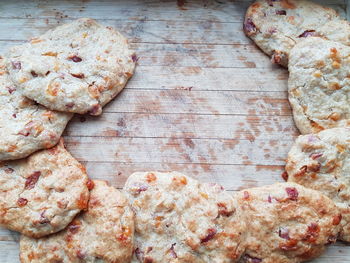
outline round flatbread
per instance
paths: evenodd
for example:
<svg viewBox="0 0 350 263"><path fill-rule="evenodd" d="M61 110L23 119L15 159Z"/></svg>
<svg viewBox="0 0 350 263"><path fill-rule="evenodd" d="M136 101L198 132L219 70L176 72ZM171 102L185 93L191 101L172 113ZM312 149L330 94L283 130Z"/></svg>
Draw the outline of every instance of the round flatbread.
<svg viewBox="0 0 350 263"><path fill-rule="evenodd" d="M341 223L342 229L339 239L350 242L350 130L345 128L335 128L322 131L322 133L299 136L295 142L288 155L286 169L288 176L288 181L297 183L309 188L317 190L326 195L334 201L342 213L342 219Z"/></svg>
<svg viewBox="0 0 350 263"><path fill-rule="evenodd" d="M25 159L0 163L0 224L9 229L17 231L29 236L35 237L39 237L59 231L66 227L81 210L86 209L89 196L88 183L88 178L84 166L74 159L65 149L62 142L56 146L48 150L43 150L36 153Z"/></svg>
<svg viewBox="0 0 350 263"><path fill-rule="evenodd" d="M133 75L136 58L134 52L130 50L126 39L121 34L110 27L104 27L92 19L82 18L68 24L62 25L23 45L11 48L8 53L9 60L7 64L11 77L16 85L20 88L25 96L53 110L95 115L101 114L103 106L113 99L124 87L129 78Z"/></svg>
<svg viewBox="0 0 350 263"><path fill-rule="evenodd" d="M311 37L298 44L291 50L289 68L290 74L288 84L289 100L293 110L293 114L296 125L302 134L312 133L316 133L324 129L339 127L344 127L350 125L350 75L349 77L350 63L349 57L350 53L350 47L341 44L337 42L330 41L315 37Z"/></svg>
<svg viewBox="0 0 350 263"><path fill-rule="evenodd" d="M20 242L20 258L22 263L60 262L61 263L114 263L118 262L122 263L130 262L132 254L134 226L134 217L132 212L124 195L118 190L108 185L103 181L93 181L94 187L91 192L88 210L77 216L71 224L65 230L53 235L39 239L35 239L22 236Z"/></svg>
<svg viewBox="0 0 350 263"><path fill-rule="evenodd" d="M324 7L310 1L298 0L258 0L249 7L246 13L243 29L245 33L249 37L261 48L263 52L272 57L272 62L288 67L288 58L290 51L294 45L307 37L318 34L319 27L330 21L341 19L334 9Z"/></svg>
<svg viewBox="0 0 350 263"><path fill-rule="evenodd" d="M306 261L319 256L325 249L325 245L331 243L335 242L340 228L341 215L334 203L327 197L316 191L304 187L294 183L281 183L257 188L247 189L239 192L237 196L241 208L247 221L248 231L246 242L246 250L240 262L249 263L270 263L274 262L295 263Z"/></svg>
<svg viewBox="0 0 350 263"><path fill-rule="evenodd" d="M124 188L128 196L131 206L135 213L135 239L134 262L140 262L144 263L151 262L155 263L160 262L211 262L222 263L237 262L244 250L242 245L246 230L246 225L234 199L219 186L215 184L202 184L195 180L182 174L174 172L169 173L151 172L135 173L129 177Z"/></svg>
<svg viewBox="0 0 350 263"><path fill-rule="evenodd" d="M12 160L26 157L37 150L53 147L58 142L60 137L72 115L71 113L62 113L49 110L22 96L10 79L7 72L4 59L0 57L0 146L0 160Z"/></svg>

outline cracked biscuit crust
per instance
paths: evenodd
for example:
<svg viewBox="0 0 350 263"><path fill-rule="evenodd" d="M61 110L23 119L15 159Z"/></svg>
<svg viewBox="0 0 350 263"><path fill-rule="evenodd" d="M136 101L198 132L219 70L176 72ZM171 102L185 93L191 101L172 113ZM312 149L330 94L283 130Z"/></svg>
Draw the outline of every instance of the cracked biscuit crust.
<svg viewBox="0 0 350 263"><path fill-rule="evenodd" d="M8 53L9 60L7 64L11 77L16 85L20 88L25 96L53 110L85 114L98 115L102 113L102 107L115 97L124 87L129 78L133 75L136 59L134 52L130 50L126 39L121 34L110 27L102 26L92 19L82 18L68 24L63 25L51 30L23 45L11 48Z"/></svg>
<svg viewBox="0 0 350 263"><path fill-rule="evenodd" d="M135 239L134 262L155 262L209 262L222 263L237 262L243 252L244 247L242 245L247 227L241 213L237 208L237 204L230 194L225 192L221 186L214 184L202 184L195 180L182 174L174 172L169 173L151 172L135 173L129 177L124 188L135 214Z"/></svg>
<svg viewBox="0 0 350 263"><path fill-rule="evenodd" d="M345 39L329 30L329 26L324 28L321 27L328 22L338 21L342 21L335 10L317 4L310 1L298 0L280 0L276 1L270 0L259 0L252 4L247 10L243 27L245 34L253 40L267 55L271 56L272 62L283 65L284 67L288 67L288 58L290 51L294 45L307 37L314 35L320 35L336 41L341 41ZM342 29L343 27L336 24L336 28ZM346 28L349 29L348 25Z"/></svg>
<svg viewBox="0 0 350 263"><path fill-rule="evenodd" d="M288 181L297 183L312 189L317 190L326 195L335 202L342 214L342 219L341 223L342 229L340 233L339 239L350 242L350 129L346 128L335 128L322 131L322 133L299 136L296 140L288 155L286 169L288 176Z"/></svg>
<svg viewBox="0 0 350 263"><path fill-rule="evenodd" d="M128 201L120 191L108 185L103 181L93 181L94 186L91 192L90 199L87 211L80 214L74 220L64 231L39 239L35 239L23 236L21 237L20 246L20 258L22 263L36 263L47 262L54 263L58 262L63 263L79 263L83 262L88 263L114 263L118 262L123 263L129 262L132 255L134 227L134 215L128 205Z"/></svg>
<svg viewBox="0 0 350 263"><path fill-rule="evenodd" d="M24 97L9 78L8 73L5 67L5 59L0 57L0 145L0 160L11 160L23 158L38 150L52 147L58 142L65 127L72 116L72 113L62 113L49 110Z"/></svg>
<svg viewBox="0 0 350 263"><path fill-rule="evenodd" d="M343 45L339 43L315 37L311 37L296 45L292 50L290 56L289 70L290 74L288 84L289 100L293 110L293 115L296 125L302 134L312 133L316 133L324 129L348 126L350 121L350 80L349 76L350 62L349 58L350 52L350 47Z"/></svg>
<svg viewBox="0 0 350 263"><path fill-rule="evenodd" d="M75 215L86 208L89 197L88 182L88 178L84 167L77 161L64 149L63 142L48 150L43 150L36 153L25 159L0 163L0 224L7 228L11 229L36 238L59 231L66 227L73 219Z"/></svg>
<svg viewBox="0 0 350 263"><path fill-rule="evenodd" d="M319 256L324 250L326 244L335 242L340 229L341 214L333 202L329 198L315 190L308 189L300 185L293 183L279 183L273 185L243 190L235 196L238 200L247 224L248 233L246 241L246 249L240 263L273 263L277 262L290 263L296 263L306 261Z"/></svg>

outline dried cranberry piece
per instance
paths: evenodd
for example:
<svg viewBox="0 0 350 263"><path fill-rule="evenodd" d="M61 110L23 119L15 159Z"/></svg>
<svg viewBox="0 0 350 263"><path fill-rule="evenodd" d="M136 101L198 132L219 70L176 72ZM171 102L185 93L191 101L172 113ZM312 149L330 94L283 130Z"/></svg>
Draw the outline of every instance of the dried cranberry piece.
<svg viewBox="0 0 350 263"><path fill-rule="evenodd" d="M38 77L38 75L35 71L31 71L31 75L34 77Z"/></svg>
<svg viewBox="0 0 350 263"><path fill-rule="evenodd" d="M276 10L276 14L279 15L286 15L286 11L284 10Z"/></svg>
<svg viewBox="0 0 350 263"><path fill-rule="evenodd" d="M324 155L321 153L312 153L312 155L311 153L309 157L314 160L319 158Z"/></svg>
<svg viewBox="0 0 350 263"><path fill-rule="evenodd" d="M64 105L68 108L73 108L75 104L74 102L69 102L71 103L67 103Z"/></svg>
<svg viewBox="0 0 350 263"><path fill-rule="evenodd" d="M90 179L89 179L86 184L89 191L91 191L94 187L95 186L93 181Z"/></svg>
<svg viewBox="0 0 350 263"><path fill-rule="evenodd" d="M17 118L17 116L15 112L13 115L12 113L12 116L13 118Z"/></svg>
<svg viewBox="0 0 350 263"><path fill-rule="evenodd" d="M257 29L251 18L247 18L244 23L243 28L245 32L249 34L257 32Z"/></svg>
<svg viewBox="0 0 350 263"><path fill-rule="evenodd" d="M74 56L70 56L69 59L76 63L83 61L81 60L83 59L75 55Z"/></svg>
<svg viewBox="0 0 350 263"><path fill-rule="evenodd" d="M218 213L220 217L220 215L228 217L232 215L235 212L233 211L229 211L225 203L217 203L218 209Z"/></svg>
<svg viewBox="0 0 350 263"><path fill-rule="evenodd" d="M17 61L13 61L12 64L13 69L21 69L21 62Z"/></svg>
<svg viewBox="0 0 350 263"><path fill-rule="evenodd" d="M131 57L133 62L137 62L139 59L136 54L133 54Z"/></svg>
<svg viewBox="0 0 350 263"><path fill-rule="evenodd" d="M268 200L269 203L272 203L272 199L270 195L269 195L267 200Z"/></svg>
<svg viewBox="0 0 350 263"><path fill-rule="evenodd" d="M44 211L40 214L40 218L39 223L41 224L45 224L50 223L50 220L44 215L46 211Z"/></svg>
<svg viewBox="0 0 350 263"><path fill-rule="evenodd" d="M286 243L280 244L279 247L281 250L288 251L292 251L297 250L298 246L297 248L298 240L294 239L289 239Z"/></svg>
<svg viewBox="0 0 350 263"><path fill-rule="evenodd" d="M273 6L273 2L280 2L280 0L267 0L267 3L270 4L268 5L272 7Z"/></svg>
<svg viewBox="0 0 350 263"><path fill-rule="evenodd" d="M286 182L288 179L288 174L285 170L281 175L281 176Z"/></svg>
<svg viewBox="0 0 350 263"><path fill-rule="evenodd" d="M289 229L287 228L281 227L279 230L279 235L281 238L289 240L290 238L289 233Z"/></svg>
<svg viewBox="0 0 350 263"><path fill-rule="evenodd" d="M7 87L9 93L12 94L15 90L16 92L16 88L12 87Z"/></svg>
<svg viewBox="0 0 350 263"><path fill-rule="evenodd" d="M315 242L319 234L320 230L320 228L318 224L316 223L311 223L308 227L306 235L304 239L305 240L311 243Z"/></svg>
<svg viewBox="0 0 350 263"><path fill-rule="evenodd" d="M75 234L79 231L80 227L80 223L78 222L73 221L68 227L69 232L73 234Z"/></svg>
<svg viewBox="0 0 350 263"><path fill-rule="evenodd" d="M173 258L177 258L177 255L174 248L176 244L175 242L174 244L172 244L170 249L170 253Z"/></svg>
<svg viewBox="0 0 350 263"><path fill-rule="evenodd" d="M211 228L207 230L209 231L208 232L207 236L202 239L201 238L201 243L205 243L212 239L213 239L217 232L216 229Z"/></svg>
<svg viewBox="0 0 350 263"><path fill-rule="evenodd" d="M39 178L41 174L41 172L40 171L36 171L30 175L26 180L25 184L25 188L26 190L33 189Z"/></svg>
<svg viewBox="0 0 350 263"><path fill-rule="evenodd" d="M82 73L78 73L78 74L71 73L72 76L76 78L82 79L86 76Z"/></svg>
<svg viewBox="0 0 350 263"><path fill-rule="evenodd" d="M21 207L25 206L28 202L28 200L24 198L19 198L17 201L18 206Z"/></svg>
<svg viewBox="0 0 350 263"><path fill-rule="evenodd" d="M93 105L88 112L90 115L96 115L101 109L100 105L96 104L97 105Z"/></svg>
<svg viewBox="0 0 350 263"><path fill-rule="evenodd" d="M333 217L332 225L333 223L333 225L337 225L341 222L342 218L342 215L340 214L338 215Z"/></svg>
<svg viewBox="0 0 350 263"><path fill-rule="evenodd" d="M17 133L20 135L22 135L26 137L29 136L30 132L25 130L23 130Z"/></svg>
<svg viewBox="0 0 350 263"><path fill-rule="evenodd" d="M85 253L84 253L80 250L79 249L76 253L77 257L82 260L85 259L86 255Z"/></svg>
<svg viewBox="0 0 350 263"><path fill-rule="evenodd" d="M10 167L6 167L8 168L5 168L5 173L10 174L14 172L14 169Z"/></svg>
<svg viewBox="0 0 350 263"><path fill-rule="evenodd" d="M143 262L144 255L143 251L140 250L142 249L136 248L134 252L136 256L137 259L141 262Z"/></svg>
<svg viewBox="0 0 350 263"><path fill-rule="evenodd" d="M146 185L139 185L137 188L136 193L139 194L139 193L147 190L148 188L148 186Z"/></svg>
<svg viewBox="0 0 350 263"><path fill-rule="evenodd" d="M315 30L307 30L305 31L301 34L297 37L299 38L306 37L314 36L315 34Z"/></svg>
<svg viewBox="0 0 350 263"><path fill-rule="evenodd" d="M298 199L298 192L296 188L294 187L288 187L285 189L288 195L289 199L293 201L297 201Z"/></svg>
<svg viewBox="0 0 350 263"><path fill-rule="evenodd" d="M250 256L250 255L247 254L243 256L243 260L247 263L258 263L262 262L262 259Z"/></svg>

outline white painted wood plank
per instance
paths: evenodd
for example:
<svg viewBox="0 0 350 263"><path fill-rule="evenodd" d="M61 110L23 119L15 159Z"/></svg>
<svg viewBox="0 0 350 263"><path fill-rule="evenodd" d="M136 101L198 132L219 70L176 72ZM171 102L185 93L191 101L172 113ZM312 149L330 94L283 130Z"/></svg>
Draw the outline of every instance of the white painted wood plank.
<svg viewBox="0 0 350 263"><path fill-rule="evenodd" d="M139 65L136 70L135 74L129 82L126 89L163 89L161 90L170 89L185 90L194 91L198 90L235 91L287 91L288 71L280 67L276 67L271 70L251 68L203 68L198 66L192 67L175 67L149 66L145 66Z"/></svg>
<svg viewBox="0 0 350 263"><path fill-rule="evenodd" d="M99 22L107 26L112 26L125 35L131 42L166 43L184 43L211 44L249 44L250 40L246 38L242 30L242 22L225 23L212 21L149 21L142 20L134 21L99 19ZM0 18L0 39L11 40L26 40L44 33L49 29L54 28L60 24L69 23L75 19L63 19L59 21L47 19L28 18L16 19Z"/></svg>
<svg viewBox="0 0 350 263"><path fill-rule="evenodd" d="M182 7L178 5L176 1L169 0L165 1L143 0L132 1L124 0L115 1L111 0L95 1L71 1L67 0L61 1L57 0L51 1L28 1L22 0L20 1L2 1L0 5L0 10L6 10L6 12L1 12L0 16L7 18L23 18L27 17L42 18L54 18L58 19L66 17L76 18L85 16L100 19L106 18L110 19L135 20L169 20L190 21L207 20L233 22L242 21L244 12L252 0L240 1L186 1ZM335 8L344 13L344 0L324 0L322 1L315 1Z"/></svg>
<svg viewBox="0 0 350 263"><path fill-rule="evenodd" d="M292 120L291 116L261 116L223 115L207 115L185 114L167 114L129 113L111 113L105 112L102 116L98 117L88 116L75 116L75 117L65 132L65 136L74 137L109 137L138 138L191 138L204 139L208 138L225 139L232 139L230 138L253 140L284 140L286 135L296 137L299 133Z"/></svg>
<svg viewBox="0 0 350 263"><path fill-rule="evenodd" d="M263 92L225 91L167 90L142 90L126 89L115 99L105 107L104 112L111 112L158 113L204 114L214 114L257 115L276 115L291 116L291 111L287 97L287 92Z"/></svg>
<svg viewBox="0 0 350 263"><path fill-rule="evenodd" d="M284 165L286 156L293 142L294 138L289 136L284 140L259 140L235 139L193 139L187 138L183 139L171 138L145 138L101 137L65 137L66 144L70 152L80 161L114 162L121 163L144 163L151 162L180 163L189 164L193 163L202 164L241 164L278 165Z"/></svg>

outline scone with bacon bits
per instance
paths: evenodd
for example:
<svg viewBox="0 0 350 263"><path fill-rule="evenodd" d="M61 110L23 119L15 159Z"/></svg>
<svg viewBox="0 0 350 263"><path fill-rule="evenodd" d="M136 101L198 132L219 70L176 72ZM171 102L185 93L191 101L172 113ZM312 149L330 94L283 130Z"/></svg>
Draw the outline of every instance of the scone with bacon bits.
<svg viewBox="0 0 350 263"><path fill-rule="evenodd" d="M22 263L36 263L49 262L72 263L79 263L83 262L90 263L125 263L130 262L132 254L134 226L134 219L133 214L124 195L118 190L113 187L109 186L103 181L93 181L94 185L91 194L87 212L80 213L66 229L58 233L39 239L35 239L22 236L20 242L20 258Z"/></svg>
<svg viewBox="0 0 350 263"><path fill-rule="evenodd" d="M339 239L350 242L350 129L344 128L335 128L322 131L322 133L299 136L295 142L288 155L286 168L289 182L295 182L309 188L317 190L328 196L335 202L342 214L341 229Z"/></svg>
<svg viewBox="0 0 350 263"><path fill-rule="evenodd" d="M246 225L241 213L237 208L237 204L231 196L223 190L221 186L214 184L202 184L195 180L182 174L174 172L169 173L151 172L135 173L129 177L124 188L128 196L131 206L135 213L135 239L134 262L193 262L211 262L220 263L237 262L244 250L243 243L246 230Z"/></svg>
<svg viewBox="0 0 350 263"><path fill-rule="evenodd" d="M103 106L115 97L124 87L129 78L133 75L136 59L134 52L130 49L126 38L112 28L103 26L92 19L82 18L68 24L63 25L51 30L23 45L14 47L9 50L7 67L14 82L22 91L25 96L53 110L95 115L101 114Z"/></svg>
<svg viewBox="0 0 350 263"><path fill-rule="evenodd" d="M5 160L11 160L23 158L38 150L53 147L59 140L66 125L72 116L72 113L62 113L49 110L24 97L11 80L5 67L5 59L0 57L0 161Z"/></svg>
<svg viewBox="0 0 350 263"><path fill-rule="evenodd" d="M0 162L0 225L8 228L36 238L60 231L67 226L80 211L86 209L89 197L89 181L84 167L68 153L61 142L56 146L48 150L43 150L36 153L25 159L14 161Z"/></svg>
<svg viewBox="0 0 350 263"><path fill-rule="evenodd" d="M324 129L349 126L350 122L350 78L349 74L350 68L350 47L331 41L326 40L319 38L313 37L305 40L296 45L292 50L290 56L289 69L290 75L288 83L289 100L293 110L293 114L296 125L302 134L312 133L316 133Z"/></svg>
<svg viewBox="0 0 350 263"><path fill-rule="evenodd" d="M300 0L258 0L251 5L247 10L243 27L246 34L249 37L261 48L263 52L272 57L272 62L279 64L287 67L289 54L294 45L309 36L318 35L341 42L343 38L329 30L329 26L322 28L327 22L331 22L336 25L336 28L343 28L342 22L338 25L336 21L342 21L338 15L335 10L317 4L310 1ZM341 33L347 34L345 31Z"/></svg>
<svg viewBox="0 0 350 263"><path fill-rule="evenodd" d="M329 198L315 190L308 189L300 185L293 183L280 183L272 185L244 190L238 193L236 197L239 201L240 206L247 222L248 235L246 241L246 250L240 262L249 263L275 263L279 262L288 263L296 263L306 261L314 258L320 255L325 249L325 245L335 242L340 229L341 214L333 202Z"/></svg>

